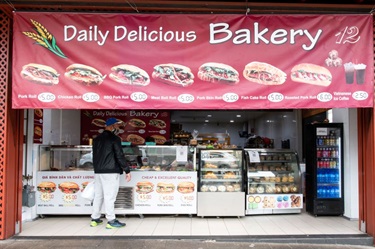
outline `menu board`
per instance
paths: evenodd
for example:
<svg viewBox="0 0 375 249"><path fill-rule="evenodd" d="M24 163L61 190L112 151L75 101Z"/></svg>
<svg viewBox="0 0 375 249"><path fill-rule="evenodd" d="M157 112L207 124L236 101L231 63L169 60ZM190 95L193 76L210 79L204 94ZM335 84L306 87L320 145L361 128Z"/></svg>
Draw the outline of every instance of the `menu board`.
<svg viewBox="0 0 375 249"><path fill-rule="evenodd" d="M134 211L126 211L127 213L146 214L197 214L197 172L178 172L180 171L170 172L144 171L142 172L132 172L132 180L128 183L124 181L121 185L134 187Z"/></svg>
<svg viewBox="0 0 375 249"><path fill-rule="evenodd" d="M86 109L158 110L187 109L260 109L339 108L373 107L373 82L374 76L373 53L373 33L373 15L271 15L147 14L35 12L18 12L13 12L13 21L12 108Z"/></svg>
<svg viewBox="0 0 375 249"><path fill-rule="evenodd" d="M36 192L36 206L37 214L92 214L92 207L91 202L81 197L81 193L84 188L89 182L94 180L94 172L74 171L68 171L60 172L52 171L50 172L38 172L36 182L37 187Z"/></svg>
<svg viewBox="0 0 375 249"><path fill-rule="evenodd" d="M128 111L98 110L81 110L81 144L89 144L90 140L94 138L105 129L105 121L112 116L122 123L120 127L119 135L123 142L129 142L133 145L143 145L148 139L152 139L157 145L162 145L169 139L170 129L170 111L147 110L137 111L138 110Z"/></svg>
<svg viewBox="0 0 375 249"><path fill-rule="evenodd" d="M181 172L177 171L173 172L139 171L132 171L132 180L126 183L124 174L120 179L120 189L127 186L132 191L125 197L130 204L128 208L116 209L116 213L141 214L195 214L197 203L197 190L196 186L197 180L197 172ZM94 181L94 173L85 171L66 171L62 172L38 172L36 182L37 186L36 197L36 202L37 214L92 214L92 206L91 202L83 198L81 194L84 188L90 181Z"/></svg>

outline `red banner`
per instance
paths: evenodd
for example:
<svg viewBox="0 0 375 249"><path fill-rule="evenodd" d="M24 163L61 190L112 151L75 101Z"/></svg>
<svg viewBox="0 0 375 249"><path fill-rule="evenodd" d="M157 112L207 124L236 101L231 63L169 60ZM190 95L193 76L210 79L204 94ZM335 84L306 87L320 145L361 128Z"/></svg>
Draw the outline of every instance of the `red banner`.
<svg viewBox="0 0 375 249"><path fill-rule="evenodd" d="M106 109L272 109L295 108L352 108L373 106L373 15L172 15L66 13L30 13L14 12L13 64L13 83L12 108Z"/></svg>
<svg viewBox="0 0 375 249"><path fill-rule="evenodd" d="M119 122L122 122L118 135L123 142L129 142L134 145L140 145L145 144L148 140L160 145L169 140L170 128L170 115L169 111L150 111L152 110L139 111L135 110L131 111L98 110L97 110L81 110L81 144L90 144L90 139L94 138L105 129L105 121L111 117L117 118Z"/></svg>

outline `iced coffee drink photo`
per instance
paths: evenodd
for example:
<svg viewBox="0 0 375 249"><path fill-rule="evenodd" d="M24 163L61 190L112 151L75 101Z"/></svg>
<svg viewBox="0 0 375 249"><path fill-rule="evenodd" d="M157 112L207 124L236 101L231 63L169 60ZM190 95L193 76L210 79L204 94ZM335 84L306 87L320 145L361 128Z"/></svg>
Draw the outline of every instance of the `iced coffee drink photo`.
<svg viewBox="0 0 375 249"><path fill-rule="evenodd" d="M357 84L363 84L364 82L365 77L365 73L366 65L364 64L355 64L354 67L356 76L356 80Z"/></svg>
<svg viewBox="0 0 375 249"><path fill-rule="evenodd" d="M354 64L351 62L347 63L344 64L345 73L346 83L348 84L352 84L354 81Z"/></svg>

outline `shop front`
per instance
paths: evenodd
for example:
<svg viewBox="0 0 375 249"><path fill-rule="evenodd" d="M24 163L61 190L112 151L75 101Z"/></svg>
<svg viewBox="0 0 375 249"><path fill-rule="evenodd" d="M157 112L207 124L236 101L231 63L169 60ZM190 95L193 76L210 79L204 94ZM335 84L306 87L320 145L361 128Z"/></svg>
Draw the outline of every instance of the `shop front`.
<svg viewBox="0 0 375 249"><path fill-rule="evenodd" d="M35 109L32 140L35 148L47 141L46 122L52 131L55 112L51 112L50 120L43 119L43 110L62 110L56 120L63 120L64 111L81 109L76 134L64 134L60 129L58 136L48 138L48 146L61 145L71 145L72 137L79 136L79 145L89 145L91 140L99 130L106 115L105 110L135 129L124 129L122 139L125 144L142 146L148 137L153 137L162 144L171 139L169 110L246 110L336 108L373 108L373 48L367 41L372 39L372 16L366 15L253 16L227 15L223 16L197 15L137 15L70 13L43 13L15 12L13 55L18 60L13 60L12 109ZM175 207L167 213L178 213L199 214L199 202L203 203L214 195L196 193L204 185L202 171L204 164L193 162L193 172L166 173L154 172L140 173L138 181L162 178L175 179L174 186L179 184L179 179L188 179L196 185L192 195L183 194L154 196L148 194L137 195L138 205L146 210L137 214L147 213L146 198L153 198L165 208L151 212L162 213L168 205ZM287 187L292 188L299 169L290 167L288 174L284 168L283 176L293 179ZM228 188L228 184L235 188L240 180L245 187L242 176L235 178L230 178L222 185ZM237 204L245 206L245 190L243 186L236 195ZM49 172L38 176L38 182L50 176L59 178L61 173ZM39 214L56 213L48 205L41 210ZM283 152L272 160L283 161L289 152ZM151 109L162 115L157 117L145 111ZM63 195L65 205L70 201L67 195ZM219 175L237 171L232 168ZM45 203L52 196L43 195ZM63 172L65 178L74 176ZM222 51L231 51L231 57ZM90 118L90 122L86 123L85 116ZM48 169L56 167L48 163ZM208 215L202 208L202 216ZM319 25L329 22L330 26ZM261 178L253 176L256 181ZM211 168L210 172L218 172Z"/></svg>

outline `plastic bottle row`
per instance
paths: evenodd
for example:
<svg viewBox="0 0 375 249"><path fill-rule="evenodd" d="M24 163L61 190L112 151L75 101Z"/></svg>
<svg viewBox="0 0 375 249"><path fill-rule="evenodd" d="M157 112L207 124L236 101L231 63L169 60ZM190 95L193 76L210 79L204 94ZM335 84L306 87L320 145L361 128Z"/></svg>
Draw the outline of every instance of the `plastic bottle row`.
<svg viewBox="0 0 375 249"><path fill-rule="evenodd" d="M339 152L338 148L317 148L317 158L338 158L339 156Z"/></svg>
<svg viewBox="0 0 375 249"><path fill-rule="evenodd" d="M318 186L317 191L317 197L320 198L339 198L341 197L340 190L339 186Z"/></svg>
<svg viewBox="0 0 375 249"><path fill-rule="evenodd" d="M320 183L338 183L340 180L340 174L339 170L335 169L318 169L317 174L317 182Z"/></svg>
<svg viewBox="0 0 375 249"><path fill-rule="evenodd" d="M328 136L317 136L316 140L316 144L319 146L331 146L338 145L339 140L336 138L335 134L331 132Z"/></svg>
<svg viewBox="0 0 375 249"><path fill-rule="evenodd" d="M339 168L339 161L338 163L337 159L318 159L317 164L317 168Z"/></svg>

